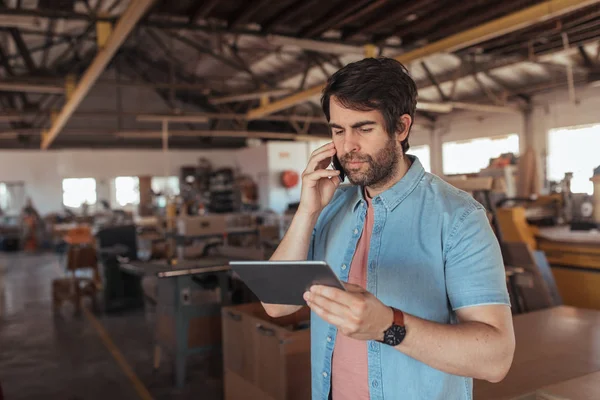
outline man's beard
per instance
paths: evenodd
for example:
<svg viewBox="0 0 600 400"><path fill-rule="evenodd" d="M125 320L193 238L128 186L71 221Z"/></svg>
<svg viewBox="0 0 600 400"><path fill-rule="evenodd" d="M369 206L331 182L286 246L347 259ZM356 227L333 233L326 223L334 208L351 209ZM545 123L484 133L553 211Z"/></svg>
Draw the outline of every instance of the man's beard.
<svg viewBox="0 0 600 400"><path fill-rule="evenodd" d="M379 187L383 186L393 178L395 169L399 161L400 157L395 147L395 141L391 138L386 145L379 151L373 157L367 154L349 153L343 156L340 160L346 175L350 183L360 186ZM362 165L359 170L354 171L348 168L348 163L353 161L359 161L368 163L368 168L364 171Z"/></svg>

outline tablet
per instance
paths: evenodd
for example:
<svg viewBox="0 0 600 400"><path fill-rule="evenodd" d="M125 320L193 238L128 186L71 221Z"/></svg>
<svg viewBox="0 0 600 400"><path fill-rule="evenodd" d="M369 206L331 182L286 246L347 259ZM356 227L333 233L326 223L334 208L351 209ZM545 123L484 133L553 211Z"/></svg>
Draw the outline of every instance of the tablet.
<svg viewBox="0 0 600 400"><path fill-rule="evenodd" d="M262 302L272 304L306 305L303 295L311 286L316 284L334 287L342 290L346 290L341 282L327 263L323 261L231 261L229 264L233 270L249 288Z"/></svg>

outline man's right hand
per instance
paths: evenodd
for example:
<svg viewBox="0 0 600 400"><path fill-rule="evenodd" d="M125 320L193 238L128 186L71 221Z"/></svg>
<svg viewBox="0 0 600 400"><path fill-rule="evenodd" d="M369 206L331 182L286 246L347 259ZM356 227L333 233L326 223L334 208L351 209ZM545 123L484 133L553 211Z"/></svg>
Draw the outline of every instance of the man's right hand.
<svg viewBox="0 0 600 400"><path fill-rule="evenodd" d="M302 174L302 181L301 196L298 211L310 215L318 215L331 200L337 188L341 183L339 177L340 171L337 170L325 169L330 165L332 157L337 153L333 143L331 142L317 149L312 153L305 170Z"/></svg>

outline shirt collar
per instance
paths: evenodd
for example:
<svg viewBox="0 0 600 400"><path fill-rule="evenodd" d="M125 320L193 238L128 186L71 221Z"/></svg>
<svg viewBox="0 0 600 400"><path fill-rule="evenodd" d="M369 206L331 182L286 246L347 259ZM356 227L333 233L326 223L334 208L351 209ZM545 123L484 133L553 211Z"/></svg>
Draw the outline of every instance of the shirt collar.
<svg viewBox="0 0 600 400"><path fill-rule="evenodd" d="M396 183L391 187L373 198L373 201L377 201L379 197L386 208L391 211L403 201L416 187L424 175L425 171L422 165L416 156L412 155L406 155L411 161L411 166L405 175ZM354 196L352 202L354 212L360 203L365 201L363 193L365 188L356 185Z"/></svg>

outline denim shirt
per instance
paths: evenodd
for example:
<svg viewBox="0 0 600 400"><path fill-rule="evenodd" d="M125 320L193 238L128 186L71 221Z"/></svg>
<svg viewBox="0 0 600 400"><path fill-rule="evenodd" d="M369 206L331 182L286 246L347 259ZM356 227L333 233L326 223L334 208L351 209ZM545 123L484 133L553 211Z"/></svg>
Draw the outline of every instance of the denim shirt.
<svg viewBox="0 0 600 400"><path fill-rule="evenodd" d="M498 242L492 230L483 207L468 194L455 188L434 175L426 173L417 157L409 156L413 163L404 177L392 187L373 198L374 222L368 257L367 276L367 290L385 304L420 318L444 324L457 324L456 310L465 307L490 304L510 305L505 280L504 266ZM389 346L371 340L368 344L368 380L371 399L387 399L459 400L472 398L472 379L442 372L405 355ZM360 186L339 187L331 202L321 213L314 230L308 255L308 260L325 260L342 281L347 281L352 258L364 225L367 208ZM311 367L313 400L327 400L331 389L332 359L337 329L311 313ZM407 335L411 334L407 325Z"/></svg>

